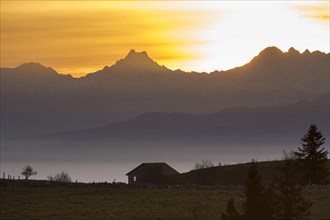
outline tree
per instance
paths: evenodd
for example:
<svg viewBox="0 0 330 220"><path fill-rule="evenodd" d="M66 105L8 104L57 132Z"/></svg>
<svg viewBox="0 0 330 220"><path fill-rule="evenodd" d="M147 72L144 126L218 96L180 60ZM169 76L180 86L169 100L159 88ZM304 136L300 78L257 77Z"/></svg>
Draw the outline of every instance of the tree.
<svg viewBox="0 0 330 220"><path fill-rule="evenodd" d="M271 220L274 213L271 200L272 196L270 189L264 187L261 182L261 177L257 170L256 164L253 160L250 164L247 176L245 182L245 187L243 197L245 200L243 204L243 219L254 220L262 220L266 219Z"/></svg>
<svg viewBox="0 0 330 220"><path fill-rule="evenodd" d="M28 166L25 166L22 170L21 174L26 177L25 178L27 181L29 177L33 175L36 175L37 174L37 170L36 172L30 165L26 165Z"/></svg>
<svg viewBox="0 0 330 220"><path fill-rule="evenodd" d="M310 127L307 133L301 138L302 142L302 148L299 147L297 152L294 152L294 154L299 161L299 167L301 174L301 180L303 184L318 184L327 182L328 174L327 167L326 167L328 151L320 147L325 143L325 139L314 123Z"/></svg>
<svg viewBox="0 0 330 220"><path fill-rule="evenodd" d="M234 204L234 201L232 197L231 199L227 201L227 204L226 213L222 212L221 215L221 220L238 220L240 217L240 215L236 208Z"/></svg>
<svg viewBox="0 0 330 220"><path fill-rule="evenodd" d="M51 176L51 175L46 178L51 181L64 182L72 182L72 180L68 173L67 173L63 171L62 172L55 175L56 176Z"/></svg>
<svg viewBox="0 0 330 220"><path fill-rule="evenodd" d="M302 194L302 187L298 185L298 173L295 168L294 164L296 161L291 158L286 157L282 166L277 168L280 175L275 178L274 193L274 204L276 204L275 210L275 219L301 220L308 219L308 218L312 204L309 200L306 200Z"/></svg>
<svg viewBox="0 0 330 220"><path fill-rule="evenodd" d="M248 169L248 173L245 182L245 188L242 196L244 200L242 207L242 213L237 212L236 207L235 209L233 200L229 200L227 203L227 208L226 213L222 212L221 216L221 220L265 220L265 219L269 220L273 219L274 212L273 199L272 201L273 196L273 192L271 188L267 188L263 186L261 181L261 177L257 169L256 164L253 160Z"/></svg>
<svg viewBox="0 0 330 220"><path fill-rule="evenodd" d="M200 163L196 163L193 169L195 170L207 168L212 167L214 167L214 165L211 161L207 160L204 160Z"/></svg>

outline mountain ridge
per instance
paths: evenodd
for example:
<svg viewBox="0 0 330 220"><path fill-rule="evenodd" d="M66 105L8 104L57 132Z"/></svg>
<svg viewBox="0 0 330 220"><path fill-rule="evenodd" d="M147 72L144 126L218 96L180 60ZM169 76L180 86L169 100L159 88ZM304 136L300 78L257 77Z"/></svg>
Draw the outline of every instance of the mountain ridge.
<svg viewBox="0 0 330 220"><path fill-rule="evenodd" d="M118 63L91 74L87 77L75 78L54 73L55 70L36 64L25 65L18 69L1 68L1 137L43 133L94 127L112 122L117 122L133 118L146 112L180 112L204 114L218 111L229 106L255 107L288 104L302 99L311 100L325 93L329 93L329 69L330 63L329 54L319 52L299 53L293 49L288 52L281 52L275 48L267 48L246 65L226 71L208 73L186 72L178 70L173 71L157 64L145 53L130 52L127 59L122 60ZM26 71L19 71L30 65L37 69L36 74ZM136 56L146 61L146 65L142 65L140 61L131 65L128 61L135 60ZM44 70L46 74L40 73L39 69ZM142 69L133 68L135 64Z"/></svg>
<svg viewBox="0 0 330 220"><path fill-rule="evenodd" d="M232 138L239 138L257 139L262 137L266 139L272 136L279 137L284 139L288 136L292 137L304 131L309 124L316 123L321 129L326 136L329 132L329 107L329 94L325 94L311 101L304 100L286 105L250 108L244 107L235 107L227 108L219 112L207 114L195 114L179 112L163 113L165 112L148 112L128 120L97 127L68 132L63 132L27 137L29 139L65 141L103 141L107 140L112 141L123 141L127 140L134 141L166 140L169 141L188 140L202 140L219 141L220 144L222 140L228 141Z"/></svg>
<svg viewBox="0 0 330 220"><path fill-rule="evenodd" d="M243 67L247 65L256 60L265 59L270 59L284 55L291 56L316 55L330 55L330 53L327 53L316 50L311 52L307 49L301 53L291 46L287 52L281 50L275 46L269 46L261 51L259 54L254 57L247 63L241 66L234 67L230 69L225 71L221 70L217 70L209 72L185 71L178 69L174 70L170 69L163 65L161 65L156 62L151 58L149 56L146 51L136 52L136 49L131 49L125 57L116 61L114 64L105 66L101 69L91 73L88 73L84 76L78 78L84 78L103 71L108 71L112 69L118 69L117 65L121 66L128 66L133 67L128 70L131 70L137 67L140 68L144 63L151 64L155 67L165 68L167 70L174 72L192 73L199 74L209 74L223 72L229 72L238 68ZM70 76L76 78L69 74L65 74L59 73L51 67L46 67L40 63L34 62L27 62L29 63L24 63L16 67L11 68L5 67L1 67L0 69L7 70L11 70L15 69L23 71L27 69L33 70L33 68L41 70L42 68L51 72L55 73L59 75ZM153 68L143 68L140 70L153 71Z"/></svg>

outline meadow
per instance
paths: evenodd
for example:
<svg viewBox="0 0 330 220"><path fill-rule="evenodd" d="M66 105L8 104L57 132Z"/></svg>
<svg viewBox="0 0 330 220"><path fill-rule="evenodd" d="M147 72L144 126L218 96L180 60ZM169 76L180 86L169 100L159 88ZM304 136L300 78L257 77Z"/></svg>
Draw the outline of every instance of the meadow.
<svg viewBox="0 0 330 220"><path fill-rule="evenodd" d="M238 208L243 200L240 196L241 191L237 189L227 190L206 190L184 189L136 189L120 188L116 189L107 187L13 187L2 187L0 195L0 219L91 219L136 220L144 219L157 220L163 219L172 220L213 220L220 219L220 213L225 210L227 201L232 196L235 200ZM305 196L313 202L311 220L321 220L330 219L330 193L329 189L312 189L304 191Z"/></svg>

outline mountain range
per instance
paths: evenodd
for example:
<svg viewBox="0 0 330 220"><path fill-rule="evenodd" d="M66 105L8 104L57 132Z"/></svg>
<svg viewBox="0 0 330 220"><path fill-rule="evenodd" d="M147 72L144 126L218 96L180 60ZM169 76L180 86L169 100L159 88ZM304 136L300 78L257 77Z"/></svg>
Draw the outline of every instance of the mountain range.
<svg viewBox="0 0 330 220"><path fill-rule="evenodd" d="M246 65L226 71L216 71L209 73L187 72L179 70L171 70L154 62L145 52L130 51L127 56L111 66L106 66L101 70L80 78L59 74L53 69L37 63L27 63L14 68L1 68L1 135L2 139L7 137L78 130L77 132L62 133L61 138L86 137L84 132L89 132L90 138L113 138L141 133L147 137L152 136L174 135L177 130L180 137L197 133L208 139L211 132L224 134L232 128L232 133L241 132L247 134L255 130L264 131L256 125L263 124L271 129L280 129L279 126L272 127L273 123L285 123L286 119L306 128L306 124L319 122L324 123L324 114L329 112L329 105L314 101L328 99L329 87L329 55L318 51L312 52L306 51L302 53L292 48L286 53L273 46L263 50ZM291 124L287 123L284 129L291 129ZM161 128L155 129L154 124L161 124ZM307 119L301 122L299 117ZM328 126L322 125L329 132ZM264 120L270 120L269 125ZM98 128L85 130L92 127ZM319 106L316 110L313 106ZM307 102L297 102L303 100Z"/></svg>
<svg viewBox="0 0 330 220"><path fill-rule="evenodd" d="M294 142L301 137L308 128L311 123L315 123L327 138L329 133L329 93L311 101L302 101L290 104L280 106L249 108L245 107L227 108L219 112L210 114L168 113L156 112L143 114L133 119L94 128L75 131L33 136L26 137L30 140L82 142L98 142L121 141L145 142L149 141L156 142L200 142L206 144L212 143L225 144L234 144L238 145L244 142L265 143L283 143Z"/></svg>

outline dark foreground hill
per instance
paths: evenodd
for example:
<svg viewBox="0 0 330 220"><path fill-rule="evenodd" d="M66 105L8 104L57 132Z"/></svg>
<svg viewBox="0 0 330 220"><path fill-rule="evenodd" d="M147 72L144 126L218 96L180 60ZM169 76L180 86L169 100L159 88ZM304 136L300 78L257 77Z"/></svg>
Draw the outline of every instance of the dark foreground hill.
<svg viewBox="0 0 330 220"><path fill-rule="evenodd" d="M157 175L157 172L145 173L143 177L144 179L142 183L147 185L152 184L160 185L169 184L175 186L179 185L183 186L188 189L195 186L202 189L204 185L205 186L220 186L226 188L229 186L236 188L245 185L245 180L247 176L250 163L241 163L239 164L214 166L206 168L193 170L189 171L189 172L167 176L163 176ZM267 185L274 181L275 177L279 175L278 170L283 165L284 161L282 160L278 160L276 161L270 161L256 162L256 167L258 172L262 178L262 183ZM330 160L328 160L327 164L329 185L330 183Z"/></svg>
<svg viewBox="0 0 330 220"><path fill-rule="evenodd" d="M175 181L181 184L186 184L209 185L231 185L235 186L240 185L244 185L246 176L248 171L249 163L244 163L242 164L228 165L222 166L218 166L202 169L197 170L193 170L189 172L181 174L175 178ZM283 161L271 161L267 162L258 162L257 167L258 171L262 177L263 184L267 184L273 181L273 179L277 174L277 168L283 164Z"/></svg>
<svg viewBox="0 0 330 220"><path fill-rule="evenodd" d="M243 185L245 184L245 180L248 171L249 163L245 163L241 164L229 165L222 166L218 166L202 169L197 170L193 170L189 172L180 174L173 179L176 183L181 184L211 185ZM278 175L277 168L283 165L283 161L273 161L257 162L257 169L262 177L262 182L267 185L273 181L275 176ZM327 164L328 170L328 174L329 182L330 184L330 161L329 159Z"/></svg>

